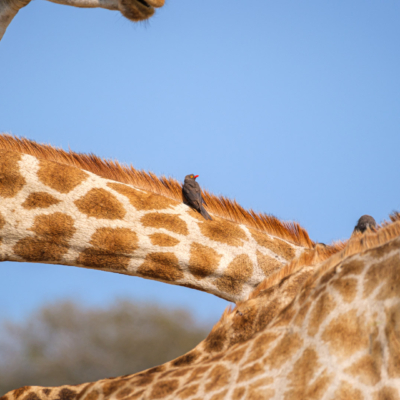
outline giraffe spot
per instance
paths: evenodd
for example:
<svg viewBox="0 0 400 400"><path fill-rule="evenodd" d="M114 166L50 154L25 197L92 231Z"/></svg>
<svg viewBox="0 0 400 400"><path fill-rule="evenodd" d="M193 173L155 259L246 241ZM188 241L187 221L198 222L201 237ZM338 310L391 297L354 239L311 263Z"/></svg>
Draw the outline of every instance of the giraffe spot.
<svg viewBox="0 0 400 400"><path fill-rule="evenodd" d="M341 381L339 388L336 390L334 398L336 400L364 400L364 396L362 395L361 391L353 387L352 385L345 381Z"/></svg>
<svg viewBox="0 0 400 400"><path fill-rule="evenodd" d="M249 339L254 333L254 321L257 317L258 309L257 303L254 299L245 303L239 308L234 316L231 326L233 332L231 333L230 338L230 344L232 345L238 343L243 342Z"/></svg>
<svg viewBox="0 0 400 400"><path fill-rule="evenodd" d="M202 245L198 243L192 243L190 250L190 255L189 264L188 268L191 274L198 280L202 279L213 274L217 268L220 261L222 255L218 254L215 250L210 247Z"/></svg>
<svg viewBox="0 0 400 400"><path fill-rule="evenodd" d="M233 392L232 400L241 400L245 393L246 389L247 388L241 387L237 388L235 388Z"/></svg>
<svg viewBox="0 0 400 400"><path fill-rule="evenodd" d="M260 336L254 341L253 346L245 364L252 363L258 360L263 357L270 348L272 343L275 341L278 336L276 333L265 333Z"/></svg>
<svg viewBox="0 0 400 400"><path fill-rule="evenodd" d="M57 397L56 396L56 400L72 400L75 398L76 394L76 392L67 388L64 388L60 390Z"/></svg>
<svg viewBox="0 0 400 400"><path fill-rule="evenodd" d="M200 367L199 367L194 370L189 378L186 383L190 383L194 381L196 381L202 378L203 377L205 372L209 370L209 366L202 366Z"/></svg>
<svg viewBox="0 0 400 400"><path fill-rule="evenodd" d="M80 212L81 212L89 217L93 217L99 219L104 219L115 220L124 218L126 212L124 208L117 198L111 193L101 188L94 188L89 191L81 198L74 202Z"/></svg>
<svg viewBox="0 0 400 400"><path fill-rule="evenodd" d="M279 255L289 261L293 259L296 255L294 246L293 246L286 242L276 237L272 238L266 234L253 229L250 229L251 234L254 239L259 245L264 247L270 250L276 254Z"/></svg>
<svg viewBox="0 0 400 400"><path fill-rule="evenodd" d="M205 346L205 348L204 348L206 352L217 352L221 351L224 347L225 343L227 339L227 331L225 326L217 324L218 325L214 326L210 333L207 337L204 342Z"/></svg>
<svg viewBox="0 0 400 400"><path fill-rule="evenodd" d="M338 279L331 282L332 287L338 291L341 295L344 301L348 303L352 302L354 299L356 295L357 291L357 279L353 278L349 278L345 279Z"/></svg>
<svg viewBox="0 0 400 400"><path fill-rule="evenodd" d="M317 378L313 380L314 376L320 365L318 359L316 351L311 348L306 348L301 357L296 362L292 370L288 375L290 382L288 386L290 388L284 394L284 400L313 399L317 400L322 398L332 378L331 376L327 375L326 371L319 374Z"/></svg>
<svg viewBox="0 0 400 400"><path fill-rule="evenodd" d="M68 250L68 242L72 237L76 230L73 221L72 217L62 213L57 212L49 215L40 215L35 218L32 228L29 229L37 234L33 237L28 237L20 240L15 244L13 249L15 254L30 262L48 261L59 262L61 258Z"/></svg>
<svg viewBox="0 0 400 400"><path fill-rule="evenodd" d="M119 183L110 182L106 185L129 199L130 204L134 207L139 211L163 210L169 208L173 207L180 204L176 201L163 196L148 192L139 191L129 186Z"/></svg>
<svg viewBox="0 0 400 400"><path fill-rule="evenodd" d="M310 314L308 329L308 334L311 336L315 336L318 332L320 326L333 309L335 308L336 304L332 297L329 293L324 293L319 297L312 310Z"/></svg>
<svg viewBox="0 0 400 400"><path fill-rule="evenodd" d="M172 247L178 244L179 242L180 241L166 234L160 233L156 233L149 236L152 244L157 245L163 247Z"/></svg>
<svg viewBox="0 0 400 400"><path fill-rule="evenodd" d="M36 393L32 392L28 393L23 399L24 400L40 400L40 399Z"/></svg>
<svg viewBox="0 0 400 400"><path fill-rule="evenodd" d="M156 399L161 399L166 397L170 395L177 389L179 385L179 381L177 380L164 380L156 383L153 388L150 397Z"/></svg>
<svg viewBox="0 0 400 400"><path fill-rule="evenodd" d="M136 379L131 383L134 384L136 386L147 386L152 383L154 379L154 375L144 374L145 375L140 374L135 377Z"/></svg>
<svg viewBox="0 0 400 400"><path fill-rule="evenodd" d="M357 316L357 310L352 310L343 314L332 320L328 326L325 329L321 337L328 345L332 353L343 358L348 358L357 351L367 347L369 343L369 340L363 316Z"/></svg>
<svg viewBox="0 0 400 400"><path fill-rule="evenodd" d="M268 365L272 368L276 369L281 367L285 363L292 358L292 357L299 349L303 343L302 339L300 337L297 333L287 333L277 344L271 351L269 357L265 360L266 365Z"/></svg>
<svg viewBox="0 0 400 400"><path fill-rule="evenodd" d="M141 223L146 227L159 228L163 228L172 232L184 235L186 236L189 233L186 222L181 219L178 215L158 213L149 213L145 215L141 218Z"/></svg>
<svg viewBox="0 0 400 400"><path fill-rule="evenodd" d="M199 384L195 384L183 388L182 390L178 391L176 395L181 399L185 399L191 396L193 396L197 393L199 386Z"/></svg>
<svg viewBox="0 0 400 400"><path fill-rule="evenodd" d="M140 389L142 390L137 391L134 393L130 395L128 399L131 400L136 400L143 399L143 394L145 391L145 389Z"/></svg>
<svg viewBox="0 0 400 400"><path fill-rule="evenodd" d="M283 265L281 262L274 258L263 254L257 250L257 263L264 273L266 277L270 276L273 273L279 270Z"/></svg>
<svg viewBox="0 0 400 400"><path fill-rule="evenodd" d="M393 306L393 307L386 309L386 319L385 334L389 350L388 353L388 375L392 378L396 378L400 377L400 312L398 304Z"/></svg>
<svg viewBox="0 0 400 400"><path fill-rule="evenodd" d="M0 228L1 230L4 226L6 222L6 221L0 212Z"/></svg>
<svg viewBox="0 0 400 400"><path fill-rule="evenodd" d="M221 400L226 399L226 394L228 393L228 389L226 389L221 392L213 395L210 399L211 400Z"/></svg>
<svg viewBox="0 0 400 400"><path fill-rule="evenodd" d="M119 391L116 396L117 399L122 399L128 396L133 392L134 388L128 388L130 387L126 388L125 388Z"/></svg>
<svg viewBox="0 0 400 400"><path fill-rule="evenodd" d="M89 175L81 169L75 167L41 159L39 162L39 169L37 175L40 181L47 186L61 193L67 194L87 179Z"/></svg>
<svg viewBox="0 0 400 400"><path fill-rule="evenodd" d="M200 228L202 234L208 238L221 243L227 244L231 246L239 247L243 246L243 242L248 240L244 231L236 224L226 220L218 218L217 219L197 224Z"/></svg>
<svg viewBox="0 0 400 400"><path fill-rule="evenodd" d="M181 366L190 364L196 360L200 355L200 353L196 350L194 350L172 361L172 365L175 366Z"/></svg>
<svg viewBox="0 0 400 400"><path fill-rule="evenodd" d="M215 283L218 288L223 292L236 295L240 294L244 283L246 283L252 275L253 271L253 264L247 254L242 254L235 257L233 261L229 264L224 273L222 277L216 279Z"/></svg>
<svg viewBox="0 0 400 400"><path fill-rule="evenodd" d="M93 381L92 383L84 384L83 386L76 397L75 400L79 400L83 398L83 396L85 400L98 400L96 399L100 396L99 395L97 391L90 391L89 393L89 389L95 384Z"/></svg>
<svg viewBox="0 0 400 400"><path fill-rule="evenodd" d="M255 323L255 331L258 332L265 328L278 314L281 309L280 304L280 299L274 298L271 300L269 299L265 302L266 306L260 305L260 310L258 314L257 319ZM274 293L273 289L271 293ZM269 290L266 291L269 292Z"/></svg>
<svg viewBox="0 0 400 400"><path fill-rule="evenodd" d="M156 252L147 254L145 260L136 272L144 277L153 279L162 280L168 282L173 282L178 280L183 279L184 275L179 264L177 256L173 253L165 252Z"/></svg>
<svg viewBox="0 0 400 400"><path fill-rule="evenodd" d="M357 275L361 274L363 272L365 265L364 261L360 260L357 260L353 258L348 261L343 263L339 275L339 277L341 277L352 274Z"/></svg>
<svg viewBox="0 0 400 400"><path fill-rule="evenodd" d="M381 368L381 359L376 360L368 354L362 357L348 368L343 371L357 378L364 384L373 386L381 380L380 368Z"/></svg>
<svg viewBox="0 0 400 400"><path fill-rule="evenodd" d="M293 303L291 303L281 311L278 315L275 322L272 325L274 328L282 326L287 327L293 318L296 313Z"/></svg>
<svg viewBox="0 0 400 400"><path fill-rule="evenodd" d="M248 348L244 346L238 350L232 352L223 358L225 360L223 361L227 361L232 364L237 364L243 357L247 349Z"/></svg>
<svg viewBox="0 0 400 400"><path fill-rule="evenodd" d="M13 391L13 398L17 399L22 395L28 390L32 387L29 386L24 386L20 388ZM0 151L0 154L2 158L3 156L3 151Z"/></svg>
<svg viewBox="0 0 400 400"><path fill-rule="evenodd" d="M369 296L375 289L378 285L382 285L376 297L377 300L385 300L390 298L397 297L400 290L400 256L396 254L390 257L372 265L371 265L364 278L364 298Z"/></svg>
<svg viewBox="0 0 400 400"><path fill-rule="evenodd" d="M216 365L210 372L210 373L204 387L206 392L208 392L212 390L215 391L224 387L228 384L230 378L231 372L227 368L222 365Z"/></svg>
<svg viewBox="0 0 400 400"><path fill-rule="evenodd" d="M399 391L395 388L387 386L386 386L381 389L373 394L373 400L400 400Z"/></svg>
<svg viewBox="0 0 400 400"><path fill-rule="evenodd" d="M264 368L262 364L258 362L249 367L241 369L240 370L237 380L238 383L252 379L258 375L264 372Z"/></svg>
<svg viewBox="0 0 400 400"><path fill-rule="evenodd" d="M27 209L43 208L47 208L51 206L59 203L60 201L51 195L47 193L43 192L35 192L30 194L22 204L22 208L23 207Z"/></svg>
<svg viewBox="0 0 400 400"><path fill-rule="evenodd" d="M52 391L52 389L48 388L44 388L43 390L42 388L42 392L45 396L49 396Z"/></svg>
<svg viewBox="0 0 400 400"><path fill-rule="evenodd" d="M126 384L126 381L124 380L117 379L113 379L108 382L104 383L102 389L104 397L107 398L111 396L122 386Z"/></svg>
<svg viewBox="0 0 400 400"><path fill-rule="evenodd" d="M138 239L136 233L126 228L98 228L92 236L89 243L92 247L87 248L81 252L77 260L78 264L93 268L104 268L116 270L126 270L131 258L128 254L132 254L138 247Z"/></svg>
<svg viewBox="0 0 400 400"><path fill-rule="evenodd" d="M0 196L4 198L11 198L15 196L22 188L26 183L25 178L21 175L20 170L18 163L21 159L21 155L18 153L2 150L0 150Z"/></svg>

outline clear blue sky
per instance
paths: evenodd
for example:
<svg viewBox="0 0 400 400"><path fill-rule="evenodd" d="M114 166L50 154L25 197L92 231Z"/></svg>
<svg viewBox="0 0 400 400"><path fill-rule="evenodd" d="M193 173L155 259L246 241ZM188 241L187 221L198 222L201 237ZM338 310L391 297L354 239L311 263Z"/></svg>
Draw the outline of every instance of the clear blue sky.
<svg viewBox="0 0 400 400"><path fill-rule="evenodd" d="M199 184L213 192L234 198L244 206L302 223L313 240L327 242L349 236L359 216L366 213L381 221L394 209L400 209L400 47L400 3L396 1L275 1L255 0L250 3L231 1L169 0L150 22L134 25L114 11L77 9L37 0L21 10L9 27L0 45L0 130L81 152L89 152L180 179L192 172L200 175ZM69 297L76 298L86 304L105 305L118 296L159 302L165 305L182 304L194 310L199 317L217 319L227 303L211 295L130 277L60 266L0 263L0 316L19 318L44 302Z"/></svg>

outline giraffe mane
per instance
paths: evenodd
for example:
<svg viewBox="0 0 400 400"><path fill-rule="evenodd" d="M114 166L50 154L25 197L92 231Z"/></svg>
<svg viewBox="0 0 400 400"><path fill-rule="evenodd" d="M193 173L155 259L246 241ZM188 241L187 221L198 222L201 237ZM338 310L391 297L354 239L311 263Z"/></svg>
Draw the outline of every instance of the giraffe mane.
<svg viewBox="0 0 400 400"><path fill-rule="evenodd" d="M15 151L43 159L77 167L93 173L104 178L132 185L140 189L164 196L182 202L182 184L174 178L162 176L158 178L154 173L136 169L131 165L124 165L115 160L101 158L93 154L78 153L71 150L67 151L47 144L40 144L30 139L17 137L13 135L2 133L0 137L0 149ZM296 222L280 220L274 216L245 209L234 200L221 196L215 195L203 189L203 196L208 210L216 216L238 223L281 238L298 245L308 248L312 248L316 245L310 238L306 230ZM340 251L340 247L328 246L333 252Z"/></svg>

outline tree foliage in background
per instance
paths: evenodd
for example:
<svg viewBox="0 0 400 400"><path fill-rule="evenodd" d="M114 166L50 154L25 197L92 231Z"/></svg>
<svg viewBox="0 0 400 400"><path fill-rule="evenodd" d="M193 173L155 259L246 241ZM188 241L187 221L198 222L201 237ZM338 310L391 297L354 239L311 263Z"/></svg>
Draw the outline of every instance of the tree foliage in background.
<svg viewBox="0 0 400 400"><path fill-rule="evenodd" d="M55 386L93 381L108 377L130 374L158 365L177 357L190 350L206 337L208 330L196 326L189 312L181 309L168 309L149 304L134 304L128 301L120 301L107 309L84 309L73 302L63 302L43 307L29 316L24 322L18 323L6 321L0 322L0 396L8 391L26 385Z"/></svg>

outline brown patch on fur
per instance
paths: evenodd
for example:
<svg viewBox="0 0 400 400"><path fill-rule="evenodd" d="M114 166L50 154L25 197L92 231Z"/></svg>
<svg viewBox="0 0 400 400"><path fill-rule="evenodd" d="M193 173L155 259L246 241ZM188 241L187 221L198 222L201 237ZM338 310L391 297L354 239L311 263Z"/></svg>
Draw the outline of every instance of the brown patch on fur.
<svg viewBox="0 0 400 400"><path fill-rule="evenodd" d="M275 369L279 368L290 359L296 353L303 343L303 341L300 336L296 333L287 333L275 346L270 353L268 358L265 363L271 367Z"/></svg>
<svg viewBox="0 0 400 400"><path fill-rule="evenodd" d="M223 358L225 360L223 361L228 361L233 364L235 364L239 362L243 357L247 349L247 347L241 347L241 348L228 354L228 355Z"/></svg>
<svg viewBox="0 0 400 400"><path fill-rule="evenodd" d="M32 392L28 393L23 399L24 400L40 400L40 399L36 393Z"/></svg>
<svg viewBox="0 0 400 400"><path fill-rule="evenodd" d="M13 398L17 399L28 390L32 387L29 386L24 386L20 388L13 391ZM1 157L3 156L1 153Z"/></svg>
<svg viewBox="0 0 400 400"><path fill-rule="evenodd" d="M385 310L386 316L386 320L385 333L389 349L388 362L388 373L389 377L394 378L400 378L400 312L398 304L397 304Z"/></svg>
<svg viewBox="0 0 400 400"><path fill-rule="evenodd" d="M136 272L144 277L160 280L168 282L173 282L182 279L184 275L179 265L177 256L173 253L167 252L156 252L147 254L145 260Z"/></svg>
<svg viewBox="0 0 400 400"><path fill-rule="evenodd" d="M222 365L216 365L210 372L210 373L206 382L205 383L204 388L206 392L213 391L215 391L222 388L228 384L230 377L231 373L227 368Z"/></svg>
<svg viewBox="0 0 400 400"><path fill-rule="evenodd" d="M190 251L189 270L194 277L198 280L202 279L208 276L213 274L218 267L222 255L218 254L215 250L209 247L195 242L191 244Z"/></svg>
<svg viewBox="0 0 400 400"><path fill-rule="evenodd" d="M273 389L263 387L263 386L270 385L273 381L273 379L268 377L264 377L266 378L262 378L251 384L250 384L248 392L246 399L255 400L268 400L273 398L275 394L275 390Z"/></svg>
<svg viewBox="0 0 400 400"><path fill-rule="evenodd" d="M184 399L194 395L197 393L199 386L199 384L193 384L195 385L186 386L182 389L176 393L176 396L180 398L180 399Z"/></svg>
<svg viewBox="0 0 400 400"><path fill-rule="evenodd" d="M173 199L178 202L182 202L182 185L174 179L164 177L158 178L152 173L137 170L130 166L124 166L115 161L102 159L92 154L84 154L71 151L67 152L61 149L47 145L39 144L31 140L4 134L0 136L0 149L5 149L7 154L11 151L32 155L39 158L74 166L91 172L99 176L124 183L133 185L138 188ZM261 213L257 213L252 210L246 210L234 201L222 196L216 196L204 190L202 194L208 206L208 210L215 215L237 223L241 223L264 232L277 236L301 246L311 248L315 245L310 239L307 232L295 222L280 221L276 217ZM336 251L341 250L339 246ZM338 246L334 244L333 248ZM148 203L147 199L144 203Z"/></svg>
<svg viewBox="0 0 400 400"><path fill-rule="evenodd" d="M232 400L241 400L244 395L246 388L244 387L239 387L241 388L236 388L233 393Z"/></svg>
<svg viewBox="0 0 400 400"><path fill-rule="evenodd" d="M80 169L60 163L39 159L39 168L37 175L40 181L47 186L59 192L64 194L68 193L88 178L88 174Z"/></svg>
<svg viewBox="0 0 400 400"><path fill-rule="evenodd" d="M382 285L379 292L376 297L377 300L383 300L395 297L397 297L400 291L400 258L399 254L395 254L388 258L371 265L365 276L364 285L364 298L369 296L378 285ZM398 246L400 247L400 242L398 242Z"/></svg>
<svg viewBox="0 0 400 400"><path fill-rule="evenodd" d="M270 250L276 254L279 255L289 261L295 257L295 250L292 245L289 244L284 241L277 238L272 238L258 231L250 229L250 231L253 237L259 245L264 247Z"/></svg>
<svg viewBox="0 0 400 400"><path fill-rule="evenodd" d="M254 301L248 301L238 307L236 312L234 315L231 326L232 332L230 336L230 344L232 345L238 343L243 342L247 340L254 335L254 323L256 319L258 311L258 304Z"/></svg>
<svg viewBox="0 0 400 400"><path fill-rule="evenodd" d="M14 253L27 261L34 262L46 261L47 262L59 262L61 258L68 250L68 243L75 232L74 223L73 219L68 215L58 212L48 215L40 215L35 218L33 226L30 230L36 233L36 237L29 237L19 240L13 247Z"/></svg>
<svg viewBox="0 0 400 400"><path fill-rule="evenodd" d="M253 264L250 259L248 255L244 254L235 257L230 263L224 272L223 276L215 281L216 286L223 292L236 295L240 294L244 283L246 283L252 275L253 271Z"/></svg>
<svg viewBox="0 0 400 400"><path fill-rule="evenodd" d="M357 286L358 282L357 279L353 278L348 278L346 279L338 279L331 282L331 285L340 293L342 297L345 302L349 303L353 301L356 295L357 291Z"/></svg>
<svg viewBox="0 0 400 400"><path fill-rule="evenodd" d="M266 277L268 277L273 273L280 269L283 265L281 262L274 258L263 254L257 250L257 259L258 265L263 271Z"/></svg>
<svg viewBox="0 0 400 400"><path fill-rule="evenodd" d="M100 393L95 389L93 390L87 394L84 398L84 400L98 400L98 399L100 395Z"/></svg>
<svg viewBox="0 0 400 400"><path fill-rule="evenodd" d="M301 326L303 324L305 317L306 317L310 307L313 304L310 300L302 305L296 316L294 320L294 324L297 326Z"/></svg>
<svg viewBox="0 0 400 400"><path fill-rule="evenodd" d="M170 395L177 389L179 385L179 381L174 379L175 380L167 380L156 382L151 392L151 398L157 399L161 399L166 397Z"/></svg>
<svg viewBox="0 0 400 400"><path fill-rule="evenodd" d="M290 382L289 386L289 390L285 392L285 400L311 399L320 400L324 394L327 387L332 379L325 371L321 374L311 383L315 374L319 367L318 357L316 351L312 348L307 348L303 353L299 360L294 365L293 369L289 375Z"/></svg>
<svg viewBox="0 0 400 400"><path fill-rule="evenodd" d="M200 379L204 376L205 372L209 370L209 366L200 366L193 371L191 375L186 382L186 384L196 381Z"/></svg>
<svg viewBox="0 0 400 400"><path fill-rule="evenodd" d="M156 233L149 236L150 240L153 245L157 245L163 247L171 247L176 246L179 242L180 241L166 234L162 233Z"/></svg>
<svg viewBox="0 0 400 400"><path fill-rule="evenodd" d="M332 353L337 356L343 358L348 358L357 351L368 346L369 340L363 315L357 316L357 310L352 310L339 316L331 321L330 323L325 329L321 337L328 345Z"/></svg>
<svg viewBox="0 0 400 400"><path fill-rule="evenodd" d="M378 383L381 379L380 368L381 370L381 358L375 359L369 355L365 355L355 362L349 367L343 371L353 376L358 378L361 382L367 385L373 386Z"/></svg>
<svg viewBox="0 0 400 400"><path fill-rule="evenodd" d="M47 193L43 192L35 192L30 194L22 204L22 208L23 207L27 209L42 208L46 208L59 203L60 201L53 196Z"/></svg>
<svg viewBox="0 0 400 400"><path fill-rule="evenodd" d="M136 208L139 211L164 210L176 206L178 202L157 194L140 191L128 186L118 183L110 182L106 185L119 193L127 197L132 206Z"/></svg>
<svg viewBox="0 0 400 400"><path fill-rule="evenodd" d="M400 400L399 393L397 389L393 387L390 387L386 386L381 389L373 394L373 399L376 400Z"/></svg>
<svg viewBox="0 0 400 400"><path fill-rule="evenodd" d="M278 335L279 334L273 333L265 333L260 336L254 341L252 349L244 365L246 365L255 361L263 357L270 348L272 343L277 339Z"/></svg>
<svg viewBox="0 0 400 400"><path fill-rule="evenodd" d="M193 350L188 353L172 361L171 364L174 366L181 366L190 364L194 362L200 355L200 354L197 350Z"/></svg>
<svg viewBox="0 0 400 400"><path fill-rule="evenodd" d="M352 387L349 383L345 381L341 381L340 386L340 387L336 390L334 398L336 400L364 400L364 396L362 395L361 391Z"/></svg>
<svg viewBox="0 0 400 400"><path fill-rule="evenodd" d="M329 293L323 293L319 298L315 304L310 314L308 329L308 335L313 336L318 332L320 326L332 310L335 308L336 304L332 297Z"/></svg>
<svg viewBox="0 0 400 400"><path fill-rule="evenodd" d="M212 400L221 400L226 399L226 394L228 393L228 389L226 389L221 392L214 395L209 399Z"/></svg>
<svg viewBox="0 0 400 400"><path fill-rule="evenodd" d="M138 247L138 239L136 233L126 228L99 228L92 236L89 243L93 246L87 248L81 252L77 260L77 263L88 267L97 268L104 268L116 270L126 270L127 267L130 261L128 254L132 254Z"/></svg>
<svg viewBox="0 0 400 400"><path fill-rule="evenodd" d="M105 398L107 398L111 396L119 389L126 384L126 381L124 380L117 379L113 379L108 382L105 383L102 388L103 394Z"/></svg>
<svg viewBox="0 0 400 400"><path fill-rule="evenodd" d="M193 368L177 368L171 375L171 377L181 377L187 375L188 373L193 371Z"/></svg>
<svg viewBox="0 0 400 400"><path fill-rule="evenodd" d="M42 393L47 396L49 396L52 391L52 389L48 388L44 388L43 390L42 388Z"/></svg>
<svg viewBox="0 0 400 400"><path fill-rule="evenodd" d="M146 227L163 228L172 232L187 236L189 233L186 222L181 219L178 215L170 214L165 214L156 212L154 213L149 213L145 215L141 219L141 223Z"/></svg>
<svg viewBox="0 0 400 400"><path fill-rule="evenodd" d="M258 362L246 368L240 369L240 371L237 380L238 383L252 379L258 375L264 372L264 368L262 364L263 363Z"/></svg>
<svg viewBox="0 0 400 400"><path fill-rule="evenodd" d="M56 397L56 400L73 400L76 396L77 393L76 392L72 390L67 388L64 388L60 390L58 394L58 397Z"/></svg>
<svg viewBox="0 0 400 400"><path fill-rule="evenodd" d="M246 235L244 231L237 225L231 222L219 218L211 221L204 222L198 224L203 235L212 240L232 246L239 247L243 246L243 242L248 240Z"/></svg>
<svg viewBox="0 0 400 400"><path fill-rule="evenodd" d="M0 212L0 230L3 228L6 223L6 221ZM1 237L0 239L0 244L1 242Z"/></svg>
<svg viewBox="0 0 400 400"><path fill-rule="evenodd" d="M11 198L15 196L22 188L26 183L25 179L20 173L20 171L18 163L21 159L21 155L17 153L6 151L0 150L0 197L7 198Z"/></svg>
<svg viewBox="0 0 400 400"><path fill-rule="evenodd" d="M110 220L123 219L126 213L124 208L117 198L112 193L100 188L94 188L89 191L81 198L75 201L75 204L79 210L81 212L89 217L93 217L99 219L108 219Z"/></svg>
<svg viewBox="0 0 400 400"><path fill-rule="evenodd" d="M130 387L132 388L127 387L119 391L116 396L117 399L122 399L128 396L133 392L134 388Z"/></svg>
<svg viewBox="0 0 400 400"><path fill-rule="evenodd" d="M207 352L217 352L221 351L224 347L226 343L227 339L227 331L226 327L223 323L219 322L212 328L212 330L204 341L205 346L204 350Z"/></svg>

